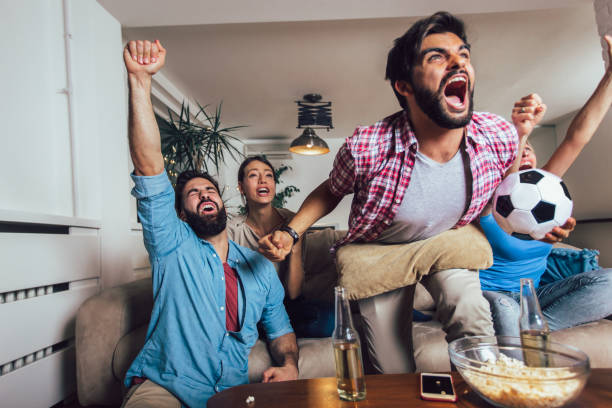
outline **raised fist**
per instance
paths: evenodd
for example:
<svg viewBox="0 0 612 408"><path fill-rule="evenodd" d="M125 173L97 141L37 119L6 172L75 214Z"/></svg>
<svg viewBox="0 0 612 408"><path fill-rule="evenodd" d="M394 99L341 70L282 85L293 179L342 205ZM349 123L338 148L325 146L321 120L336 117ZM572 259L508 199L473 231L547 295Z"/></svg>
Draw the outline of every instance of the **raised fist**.
<svg viewBox="0 0 612 408"><path fill-rule="evenodd" d="M124 50L124 60L128 74L145 74L151 76L158 72L163 66L165 62L166 51L158 40L151 42L147 40L132 40L127 43Z"/></svg>
<svg viewBox="0 0 612 408"><path fill-rule="evenodd" d="M528 136L536 125L541 121L546 111L546 106L539 95L533 93L522 98L514 104L514 107L512 111L512 120L516 128L520 138Z"/></svg>

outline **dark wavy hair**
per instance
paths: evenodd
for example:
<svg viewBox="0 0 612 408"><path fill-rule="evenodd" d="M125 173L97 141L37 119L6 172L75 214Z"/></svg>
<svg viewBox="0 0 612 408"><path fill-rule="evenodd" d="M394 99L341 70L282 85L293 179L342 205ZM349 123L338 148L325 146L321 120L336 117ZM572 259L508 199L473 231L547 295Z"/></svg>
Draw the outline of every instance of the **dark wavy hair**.
<svg viewBox="0 0 612 408"><path fill-rule="evenodd" d="M275 168L267 159L267 158L261 155L257 155L255 156L251 156L245 159L241 164L239 168L237 178L239 182L243 181L245 169L247 165L254 161L259 161L270 167L273 173L275 173ZM276 173L275 176L275 182L277 182L276 177Z"/></svg>
<svg viewBox="0 0 612 408"><path fill-rule="evenodd" d="M202 178L207 180L211 182L216 189L220 196L221 194L219 188L218 183L209 173L192 170L188 170L180 173L177 179L175 187L175 209L179 215L183 207L183 196L182 196L185 185L193 178Z"/></svg>
<svg viewBox="0 0 612 408"><path fill-rule="evenodd" d="M440 11L428 17L415 22L405 34L399 38L395 39L393 48L388 53L385 79L389 80L392 88L399 102L403 109L407 109L407 104L404 96L398 93L395 88L395 84L398 80L402 80L412 84L412 71L415 64L418 60L420 50L423 40L428 36L432 34L447 33L452 33L458 36L463 42L467 44L467 38L463 21L447 12Z"/></svg>

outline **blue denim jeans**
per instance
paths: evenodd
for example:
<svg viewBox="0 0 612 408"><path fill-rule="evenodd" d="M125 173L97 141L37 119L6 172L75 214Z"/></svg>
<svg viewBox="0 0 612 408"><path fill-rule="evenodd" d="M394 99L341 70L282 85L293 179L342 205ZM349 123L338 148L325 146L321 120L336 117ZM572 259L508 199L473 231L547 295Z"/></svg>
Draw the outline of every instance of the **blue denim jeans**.
<svg viewBox="0 0 612 408"><path fill-rule="evenodd" d="M612 315L612 268L607 268L581 273L564 279L540 286L536 290L540 305L551 331L558 330L601 319ZM489 301L496 335L519 336L520 293L516 292L496 291L483 291L484 297Z"/></svg>
<svg viewBox="0 0 612 408"><path fill-rule="evenodd" d="M310 300L306 300L299 297L293 300L285 299L285 306L296 335L299 338L322 338L331 336L334 329L335 320L334 311L334 303Z"/></svg>

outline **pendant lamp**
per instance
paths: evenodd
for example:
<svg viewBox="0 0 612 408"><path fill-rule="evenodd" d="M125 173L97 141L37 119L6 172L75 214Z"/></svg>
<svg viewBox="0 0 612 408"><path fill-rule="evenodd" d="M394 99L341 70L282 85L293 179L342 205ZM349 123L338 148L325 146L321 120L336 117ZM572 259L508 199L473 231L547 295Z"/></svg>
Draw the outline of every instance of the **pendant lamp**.
<svg viewBox="0 0 612 408"><path fill-rule="evenodd" d="M304 129L303 133L292 142L289 148L291 152L304 155L321 155L329 152L329 148L326 142L315 133L315 128L328 130L333 127L331 117L331 102L321 102L322 97L318 94L306 94L301 101L296 101L298 108L298 129Z"/></svg>

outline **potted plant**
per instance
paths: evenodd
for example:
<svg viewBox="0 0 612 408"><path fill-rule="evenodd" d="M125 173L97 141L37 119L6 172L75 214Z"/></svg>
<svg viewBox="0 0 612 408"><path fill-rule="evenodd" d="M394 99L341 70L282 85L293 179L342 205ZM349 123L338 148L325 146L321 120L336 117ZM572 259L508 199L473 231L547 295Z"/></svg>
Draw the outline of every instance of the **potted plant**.
<svg viewBox="0 0 612 408"><path fill-rule="evenodd" d="M234 160L240 160L245 155L232 143L241 141L230 133L246 126L240 126L223 127L221 123L221 112L222 104L221 102L212 114L207 111L207 105L203 106L198 103L199 110L195 115L191 114L188 104L183 101L180 114L178 116L168 108L168 120L156 114L157 122L160 130L162 151L168 176L174 185L179 173L186 170L192 170L209 172L213 171L218 174L220 166L224 161L227 154Z"/></svg>

